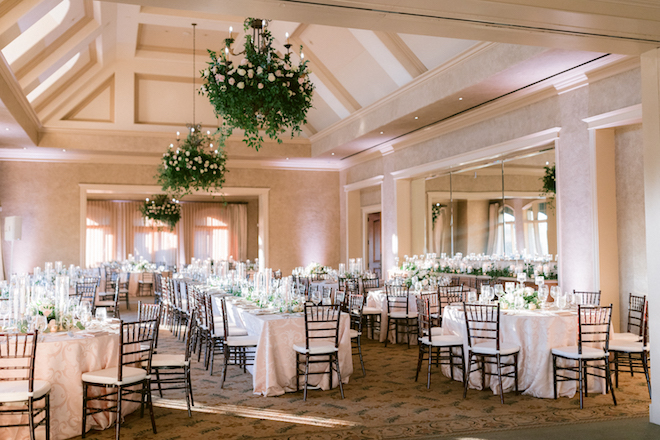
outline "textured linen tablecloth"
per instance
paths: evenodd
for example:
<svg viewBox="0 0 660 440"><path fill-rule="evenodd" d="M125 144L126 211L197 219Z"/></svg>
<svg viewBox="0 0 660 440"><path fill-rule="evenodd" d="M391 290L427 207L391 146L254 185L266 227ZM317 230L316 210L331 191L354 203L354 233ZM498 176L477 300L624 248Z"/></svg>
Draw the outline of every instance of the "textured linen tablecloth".
<svg viewBox="0 0 660 440"><path fill-rule="evenodd" d="M35 363L35 379L48 381L51 385L50 398L51 424L51 440L58 440L80 436L82 432L82 373L117 366L119 351L119 333L99 333L95 336L83 337L75 332L73 338L64 333L57 333L52 335L47 335L43 340L38 342ZM114 421L115 417L109 413L100 413L87 418L87 429L106 430ZM29 439L29 428L14 428L1 430L0 439ZM124 403L122 410L123 415L129 414L139 408L138 404ZM101 394L104 389L90 388L90 394ZM37 431L37 438L44 438L44 429L40 427ZM27 423L28 419L25 415L21 421ZM7 416L1 416L6 422Z"/></svg>
<svg viewBox="0 0 660 440"><path fill-rule="evenodd" d="M577 312L550 310L520 311L501 310L500 333L501 340L522 347L518 356L519 388L524 394L542 398L553 398L553 374L551 349L577 344ZM463 337L465 354L467 363L468 349L467 332L462 305L444 307L442 324L445 334L454 333ZM577 382L558 382L558 396L572 397L576 394ZM603 381L589 376L589 392L603 392ZM486 377L486 386L491 388L495 394L499 392L499 381L497 375ZM481 389L481 374L476 372L470 375L470 388ZM510 378L503 378L504 392L514 391L514 380ZM442 366L443 375L449 376L449 366ZM455 378L461 378L460 370L455 369ZM494 364L492 371L496 372ZM560 365L564 365L560 359Z"/></svg>
<svg viewBox="0 0 660 440"><path fill-rule="evenodd" d="M258 344L256 349L255 364L247 369L253 376L253 393L265 396L274 396L296 391L296 355L293 349L294 343L305 345L305 322L302 314L254 314L254 309L244 309L227 301L227 310L229 321L235 325L246 329L250 336L258 336ZM353 371L350 334L350 320L348 315L342 314L340 322L339 337L339 364L343 383L347 383ZM309 384L313 386L320 386L324 391L329 389L329 375L309 375ZM329 371L327 364L316 364L310 366L310 372ZM337 375L333 372L333 387L338 386ZM214 309L219 308L217 304L219 300L219 295L214 302ZM304 379L302 375L300 379L301 389ZM222 315L215 313L216 317Z"/></svg>

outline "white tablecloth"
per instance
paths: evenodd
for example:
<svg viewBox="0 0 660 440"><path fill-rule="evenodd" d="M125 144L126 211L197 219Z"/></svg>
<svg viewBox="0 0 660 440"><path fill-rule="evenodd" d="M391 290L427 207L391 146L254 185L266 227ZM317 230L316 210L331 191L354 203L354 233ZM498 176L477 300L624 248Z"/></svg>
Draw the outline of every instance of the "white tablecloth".
<svg viewBox="0 0 660 440"><path fill-rule="evenodd" d="M577 344L577 312L550 310L519 311L501 310L500 330L501 340L521 347L518 358L519 388L524 394L542 398L553 398L553 378L551 349ZM442 324L445 334L453 332L463 337L465 354L467 363L468 348L466 324L462 306L452 306L444 308ZM576 393L577 382L558 382L558 395L571 397ZM494 393L499 393L499 382L496 376L486 376L486 387L490 386ZM589 391L603 392L602 381L589 377ZM481 373L473 373L470 377L470 388L481 389ZM512 378L503 378L504 392L514 390L514 382ZM449 366L444 366L442 370L444 375L449 376ZM460 372L456 369L455 377L460 378Z"/></svg>
<svg viewBox="0 0 660 440"><path fill-rule="evenodd" d="M80 436L82 431L82 382L81 377L83 373L117 366L119 333L101 334L94 337L82 337L74 333L73 338L64 333L46 335L45 341L38 342L35 363L35 379L48 381L51 385L50 397L51 417L51 439L56 440ZM100 413L87 418L87 429L107 429L115 419L109 413ZM13 428L0 430L0 439L29 439L29 428ZM126 415L138 408L138 404L124 403L121 414ZM103 390L99 388L90 388L90 393L100 394ZM45 431L40 427L37 431L38 439ZM28 418L24 415L23 422L27 422Z"/></svg>
<svg viewBox="0 0 660 440"><path fill-rule="evenodd" d="M240 308L227 301L227 311L230 322L239 327L247 329L249 335L258 337L258 344L256 350L255 365L247 368L253 374L253 393L267 396L274 396L296 391L296 356L293 347L293 343L305 344L305 327L303 314L277 314L255 315L250 310ZM350 320L348 315L342 315L340 324L339 339L339 363L343 383L348 383L349 378L353 371L350 335ZM323 390L329 389L329 375L314 375L309 377L309 385L320 385ZM220 313L216 312L219 308L219 296L214 303L214 315L220 317ZM338 385L336 374L333 374L333 387ZM321 371L323 364L312 365ZM223 360L218 358L216 366ZM301 387L304 377L300 377ZM324 371L329 371L327 365ZM311 371L318 371L312 368Z"/></svg>

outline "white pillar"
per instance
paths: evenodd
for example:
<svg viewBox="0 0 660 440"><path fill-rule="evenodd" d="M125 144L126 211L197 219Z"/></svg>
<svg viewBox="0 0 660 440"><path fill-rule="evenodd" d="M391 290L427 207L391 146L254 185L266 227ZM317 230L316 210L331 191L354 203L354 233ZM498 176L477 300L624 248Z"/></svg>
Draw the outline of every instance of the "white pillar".
<svg viewBox="0 0 660 440"><path fill-rule="evenodd" d="M646 228L647 270L648 275L649 327L649 335L651 343L651 365L660 365L660 291L654 288L660 268L660 230L657 226L660 215L660 49L655 49L645 53L641 57L643 130L644 142L644 181ZM660 424L660 374L652 374L651 378L653 395L656 403L650 405L650 422L656 424Z"/></svg>

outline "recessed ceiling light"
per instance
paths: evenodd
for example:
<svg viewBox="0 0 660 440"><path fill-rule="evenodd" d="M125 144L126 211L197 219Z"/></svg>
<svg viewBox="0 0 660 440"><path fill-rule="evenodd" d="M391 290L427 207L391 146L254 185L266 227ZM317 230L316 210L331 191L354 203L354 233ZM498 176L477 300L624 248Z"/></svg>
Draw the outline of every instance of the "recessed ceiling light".
<svg viewBox="0 0 660 440"><path fill-rule="evenodd" d="M336 155L334 154L336 153L331 153L332 156Z"/></svg>
<svg viewBox="0 0 660 440"><path fill-rule="evenodd" d="M62 149L63 152L66 152L66 149Z"/></svg>
<svg viewBox="0 0 660 440"><path fill-rule="evenodd" d="M417 120L418 118L416 115L414 119Z"/></svg>
<svg viewBox="0 0 660 440"><path fill-rule="evenodd" d="M381 135L385 133L383 132L382 130L380 133Z"/></svg>

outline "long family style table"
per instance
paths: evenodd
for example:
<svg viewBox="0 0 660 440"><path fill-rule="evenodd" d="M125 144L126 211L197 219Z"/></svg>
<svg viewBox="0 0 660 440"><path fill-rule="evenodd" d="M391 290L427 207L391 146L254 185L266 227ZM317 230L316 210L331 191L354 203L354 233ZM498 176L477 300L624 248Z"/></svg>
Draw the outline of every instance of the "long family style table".
<svg viewBox="0 0 660 440"><path fill-rule="evenodd" d="M551 349L566 346L577 345L577 311L552 309L544 310L502 310L500 321L501 340L521 347L518 360L519 388L524 394L540 398L553 398L553 371ZM452 333L462 336L464 340L464 349L466 366L468 362L468 345L464 311L462 305L455 304L444 308L442 321L443 333ZM576 393L577 385L575 381L558 383L558 396L572 397ZM486 377L486 386L491 388L496 395L499 391L499 381L497 375ZM481 389L481 373L473 373L468 380L470 388ZM589 382L589 391L603 392L603 381L592 378ZM510 378L503 378L504 393L514 389L514 380ZM443 375L450 376L450 366L442 366ZM459 370L455 370L455 378L461 377Z"/></svg>
<svg viewBox="0 0 660 440"><path fill-rule="evenodd" d="M292 346L296 343L305 343L305 323L303 314L278 313L266 312L251 305L234 301L233 297L226 297L228 319L233 325L246 329L250 336L258 337L254 365L248 368L253 377L253 393L265 396L274 396L296 391L296 356ZM353 371L350 334L350 317L342 313L339 332L339 363L343 383L347 383ZM309 375L309 386L319 386L324 390L329 389L329 375ZM220 296L215 294L213 303L214 317L221 317ZM310 367L310 371L329 371L327 364L315 364ZM337 375L333 372L333 386L338 386ZM215 365L219 367L224 359L218 358ZM221 321L215 324L217 329L223 325ZM301 376L301 386L304 381Z"/></svg>
<svg viewBox="0 0 660 440"><path fill-rule="evenodd" d="M102 329L75 332L71 334L64 332L41 335L37 346L34 376L36 380L43 380L50 383L51 439L57 440L80 436L82 431L82 400L83 390L81 377L83 373L117 366L119 354L119 341L118 324L106 326ZM90 416L87 421L87 429L107 429L114 421L114 415L108 411ZM29 428L20 428L3 429L1 438L9 440L29 439ZM122 409L122 414L126 415L136 410L140 405L127 403ZM28 417L24 416L19 423L27 423ZM89 392L101 392L91 388ZM19 416L10 416L18 420ZM44 431L39 429L38 434Z"/></svg>

